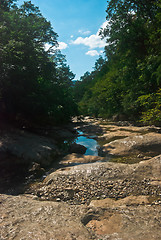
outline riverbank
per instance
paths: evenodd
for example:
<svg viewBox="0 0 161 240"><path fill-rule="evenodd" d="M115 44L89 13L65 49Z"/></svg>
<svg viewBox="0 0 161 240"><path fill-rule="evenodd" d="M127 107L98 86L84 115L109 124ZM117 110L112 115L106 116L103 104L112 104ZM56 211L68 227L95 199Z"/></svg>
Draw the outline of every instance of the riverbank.
<svg viewBox="0 0 161 240"><path fill-rule="evenodd" d="M61 157L67 154L69 146L63 142L69 141L69 142L77 136L77 132L74 128L74 124L68 123L70 124L59 126L34 126L29 128L23 127L19 128L8 123L0 122L0 193L12 194L16 194L23 193L26 186L29 182L32 182L38 179L40 180L46 172L51 171L51 168L55 169L59 168L59 161Z"/></svg>
<svg viewBox="0 0 161 240"><path fill-rule="evenodd" d="M161 217L161 153L160 128L154 127L137 127L132 125L111 123L89 118L85 118L82 122L75 121L73 124L74 128L83 132L84 136L92 137L98 141L101 140L99 151L102 156L92 156L74 153L68 154L60 160L65 161L67 166L62 167L56 170L51 170L43 181L35 182L31 184L26 188L26 192L18 196L0 194L0 206L2 214L0 227L1 231L1 239L23 239L46 240L51 239L60 240L64 239L69 240L86 240L90 239L103 240L114 240L118 239L127 240L160 240L161 231L160 227Z"/></svg>

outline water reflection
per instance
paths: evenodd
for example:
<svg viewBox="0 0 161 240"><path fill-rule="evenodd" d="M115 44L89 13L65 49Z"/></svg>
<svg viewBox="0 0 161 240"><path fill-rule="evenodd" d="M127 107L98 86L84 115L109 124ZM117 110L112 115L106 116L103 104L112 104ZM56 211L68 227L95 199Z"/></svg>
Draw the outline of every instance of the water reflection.
<svg viewBox="0 0 161 240"><path fill-rule="evenodd" d="M81 136L83 135L83 132L79 131L78 130L79 135L75 142L78 144L85 146L87 149L85 155L89 155L98 156L98 148L99 146L96 140L89 138L85 136Z"/></svg>

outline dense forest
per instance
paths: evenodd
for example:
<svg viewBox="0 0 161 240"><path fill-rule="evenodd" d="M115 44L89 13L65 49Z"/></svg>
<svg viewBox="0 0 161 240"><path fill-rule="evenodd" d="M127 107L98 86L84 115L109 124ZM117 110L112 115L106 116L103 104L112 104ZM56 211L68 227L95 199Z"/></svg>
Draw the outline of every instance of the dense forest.
<svg viewBox="0 0 161 240"><path fill-rule="evenodd" d="M87 72L81 77L80 81L76 82L74 90L75 98L76 102L78 103L80 112L85 115L92 115L98 117L112 118L114 115L118 119L127 119L152 124L161 124L161 0L130 0L126 1L122 0L109 0L107 3L107 27L100 32L101 37L106 39L107 45L105 48L105 58L100 57L96 62L94 69L91 73Z"/></svg>
<svg viewBox="0 0 161 240"><path fill-rule="evenodd" d="M89 115L97 117L111 118L115 115L118 120L124 119L138 121L143 121L144 123L157 124L161 124L161 0L130 0L126 1L122 0L111 0L107 1L107 27L99 32L102 39L106 39L107 44L104 51L106 53L104 58L100 56L96 63L92 72L87 72L73 85L74 76L66 62L65 56L58 49L58 36L53 29L51 25L42 15L38 7L34 6L29 0L19 7L14 0L0 0L0 118L7 120L19 122L60 123L68 120L73 116L77 114Z"/></svg>
<svg viewBox="0 0 161 240"><path fill-rule="evenodd" d="M26 2L21 6L16 5L14 0L0 0L0 115L1 119L22 123L28 122L51 123L56 123L69 120L75 113L77 108L74 102L71 94L72 80L75 76L70 70L66 63L66 59L57 48L58 44L57 40L58 36L54 31L50 23L42 15L38 8L33 5L30 1Z"/></svg>

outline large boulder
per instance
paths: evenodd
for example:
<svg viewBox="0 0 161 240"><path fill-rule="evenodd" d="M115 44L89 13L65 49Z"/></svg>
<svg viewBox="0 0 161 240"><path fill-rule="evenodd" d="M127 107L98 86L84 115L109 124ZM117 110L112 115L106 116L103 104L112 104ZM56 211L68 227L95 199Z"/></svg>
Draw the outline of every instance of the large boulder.
<svg viewBox="0 0 161 240"><path fill-rule="evenodd" d="M1 130L0 139L0 152L2 153L6 153L16 157L22 161L28 163L33 162L37 162L42 164L43 165L48 165L59 152L53 139L27 132L27 131L16 129L11 129L9 130Z"/></svg>
<svg viewBox="0 0 161 240"><path fill-rule="evenodd" d="M85 153L87 149L86 147L80 144L74 143L73 142L70 146L69 152L72 153L85 154Z"/></svg>

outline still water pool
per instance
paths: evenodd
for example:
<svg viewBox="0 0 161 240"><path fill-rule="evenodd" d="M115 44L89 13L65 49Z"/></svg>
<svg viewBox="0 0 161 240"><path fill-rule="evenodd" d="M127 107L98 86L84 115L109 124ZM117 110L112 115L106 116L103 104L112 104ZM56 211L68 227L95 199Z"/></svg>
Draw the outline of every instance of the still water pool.
<svg viewBox="0 0 161 240"><path fill-rule="evenodd" d="M96 140L92 139L92 136L87 137L82 135L84 134L84 133L80 131L78 131L79 137L78 135L77 139L74 141L78 144L85 146L87 149L85 153L85 155L89 155L98 156L98 150L99 146Z"/></svg>

